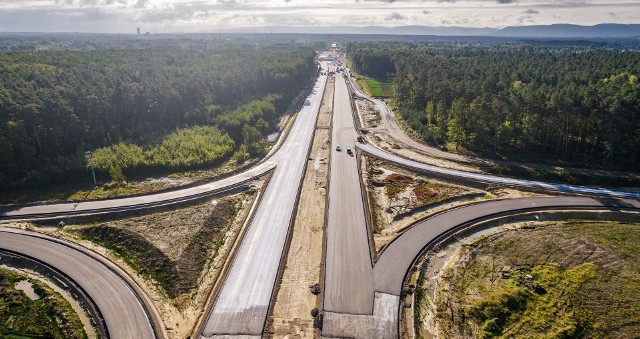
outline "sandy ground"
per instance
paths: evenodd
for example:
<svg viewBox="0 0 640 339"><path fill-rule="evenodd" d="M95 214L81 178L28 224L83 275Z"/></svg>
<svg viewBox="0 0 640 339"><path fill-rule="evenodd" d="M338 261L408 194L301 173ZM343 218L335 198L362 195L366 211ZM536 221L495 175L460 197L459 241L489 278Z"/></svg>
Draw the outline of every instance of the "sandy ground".
<svg viewBox="0 0 640 339"><path fill-rule="evenodd" d="M306 170L286 265L275 303L270 330L270 335L275 338L313 338L318 334L313 327L312 309L317 307L319 303L319 297L312 294L309 286L320 282L320 271L321 267L328 171L330 131L333 97L333 78L329 78L318 119L316 132Z"/></svg>
<svg viewBox="0 0 640 339"><path fill-rule="evenodd" d="M426 206L415 208L416 197L410 188L403 191L392 199L386 194L386 188L373 185L365 185L369 199L370 207L374 222L373 233L376 255L380 254L388 243L401 234L415 223L445 210L484 200L511 198L519 198L545 195L508 188L504 188L486 191L450 183L435 179L421 173L408 170L398 166L369 157L363 156L361 171L365 182L382 181L390 174L400 174L409 176L415 181L424 181L439 184L445 190L450 189L450 193L442 192L451 196L443 202L436 203ZM370 173L371 169L375 169L376 174Z"/></svg>
<svg viewBox="0 0 640 339"><path fill-rule="evenodd" d="M443 203L438 203L428 206L415 209L416 198L410 187L401 192L392 199L387 195L385 186L379 187L369 184L365 185L368 194L370 207L374 223L373 232L376 254L380 253L387 244L415 222L428 216L443 210L481 199L479 195L485 195L482 191L467 187L442 182L379 160L363 156L361 171L367 184L373 181L382 181L391 174L400 174L409 176L416 181L420 180L435 183L449 187L457 192L460 200ZM372 174L370 169L375 169L377 174Z"/></svg>
<svg viewBox="0 0 640 339"><path fill-rule="evenodd" d="M219 251L217 256L211 255L198 281L198 288L189 294L182 295L175 299L170 299L151 281L138 274L122 260L106 249L91 242L79 239L75 234L53 227L43 227L28 223L13 223L3 224L3 227L14 227L43 233L75 242L105 258L128 273L145 292L156 308L165 327L166 332L169 338L182 339L192 335L196 324L202 316L213 287L219 280L220 273L242 229L257 196L255 191L253 194L238 194L228 198L235 198L242 203L241 208L232 224L227 228L224 236L225 240ZM109 225L116 227L125 227L140 234L153 244L164 251L173 260L180 256L194 234L198 231L199 227L215 207L215 200L206 203L173 211L156 213L141 217L126 219L118 221L119 226ZM263 188L265 181L261 180L252 183L258 191ZM68 225L64 229L73 229L75 225Z"/></svg>
<svg viewBox="0 0 640 339"><path fill-rule="evenodd" d="M478 239L487 235L524 226L530 223L520 223L508 224L481 230L470 235L464 238L457 239L438 252L429 252L423 259L420 264L425 275L422 286L425 290L425 297L421 304L413 307L421 307L423 316L421 320L420 335L427 339L440 337L437 329L436 312L437 291L439 291L442 274L446 269L459 260L459 250L464 245L472 243ZM413 324L413 308L403 313L402 318ZM407 326L406 338L414 338L416 337L412 327Z"/></svg>
<svg viewBox="0 0 640 339"><path fill-rule="evenodd" d="M405 148L393 138L383 133L376 132L372 132L367 138L372 144L376 145L382 149L399 156L421 162L427 164L440 167L445 168L478 173L485 173L477 168L467 165L439 158L437 158L425 155L413 149Z"/></svg>
<svg viewBox="0 0 640 339"><path fill-rule="evenodd" d="M380 114L375 105L371 102L367 100L356 100L356 102L361 122L364 128L375 128L380 124L381 118Z"/></svg>

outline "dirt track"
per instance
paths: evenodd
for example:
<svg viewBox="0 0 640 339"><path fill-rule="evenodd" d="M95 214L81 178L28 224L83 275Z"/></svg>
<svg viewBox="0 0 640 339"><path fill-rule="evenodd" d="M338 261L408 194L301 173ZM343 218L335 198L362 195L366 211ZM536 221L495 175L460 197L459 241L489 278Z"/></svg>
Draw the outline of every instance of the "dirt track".
<svg viewBox="0 0 640 339"><path fill-rule="evenodd" d="M329 146L334 85L333 78L329 78L325 92L317 123L315 135L305 175L286 265L273 311L270 333L274 338L314 338L315 332L311 310L318 305L318 296L312 294L309 286L320 281L320 269L322 257L322 247L326 200L326 193L328 173Z"/></svg>

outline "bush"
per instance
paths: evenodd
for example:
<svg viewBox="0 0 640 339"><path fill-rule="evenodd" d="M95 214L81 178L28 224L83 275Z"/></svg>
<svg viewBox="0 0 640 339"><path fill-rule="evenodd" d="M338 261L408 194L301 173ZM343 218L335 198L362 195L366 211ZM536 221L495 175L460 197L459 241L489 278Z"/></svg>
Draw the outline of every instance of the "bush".
<svg viewBox="0 0 640 339"><path fill-rule="evenodd" d="M178 168L183 169L216 164L229 157L233 152L235 143L228 134L224 133L214 126L197 126L189 128L179 129L165 137L159 145L152 146L145 151L138 145L120 143L116 145L98 149L93 154L93 162L96 169L104 172L108 171L114 181L119 182L125 181L123 172L129 172L151 167Z"/></svg>

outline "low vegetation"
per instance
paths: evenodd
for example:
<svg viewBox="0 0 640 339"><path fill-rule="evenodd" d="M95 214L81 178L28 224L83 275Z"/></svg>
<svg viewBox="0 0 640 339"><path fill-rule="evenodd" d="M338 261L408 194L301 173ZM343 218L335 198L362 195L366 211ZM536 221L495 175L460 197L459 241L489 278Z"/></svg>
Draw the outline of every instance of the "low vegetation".
<svg viewBox="0 0 640 339"><path fill-rule="evenodd" d="M389 163L374 158L366 158L365 164L367 173L366 180L369 209L371 213L371 227L377 245L387 241L391 227L398 231L396 222L407 216L424 212L432 208L437 208L439 204L460 199L470 198L479 192L470 188L438 181L421 174L401 168ZM383 239L377 238L384 233Z"/></svg>
<svg viewBox="0 0 640 339"><path fill-rule="evenodd" d="M385 98L389 97L393 94L392 85L391 83L381 82L377 80L373 79L366 79L365 83L371 95L376 98Z"/></svg>
<svg viewBox="0 0 640 339"><path fill-rule="evenodd" d="M86 226L73 230L83 238L94 242L111 250L141 275L156 282L169 298L173 299L196 288L198 281L207 262L210 257L215 257L219 248L224 243L224 234L227 228L235 218L238 208L239 201L235 198L228 198L219 201L208 216L198 225L194 225L199 228L189 237L188 242L176 256L171 256L149 240L146 235L124 228L130 221L112 222L106 224ZM143 224L160 220L168 220L170 212L164 212L159 218L151 220L142 216L130 222ZM164 227L173 227L169 223Z"/></svg>
<svg viewBox="0 0 640 339"><path fill-rule="evenodd" d="M0 267L0 338L87 338L83 325L79 318L67 300L42 282L29 278L25 275ZM26 281L31 284L34 291L38 298L33 300L20 290L16 289L15 284L21 281Z"/></svg>
<svg viewBox="0 0 640 339"><path fill-rule="evenodd" d="M437 317L441 334L447 337L481 337L488 338L537 337L560 338L593 337L630 338L640 332L640 263L640 225L615 222L588 222L572 221L564 223L551 223L533 228L512 230L488 236L462 249L457 263L445 271L437 303Z"/></svg>
<svg viewBox="0 0 640 339"><path fill-rule="evenodd" d="M626 188L633 187L640 187L640 180L632 176L624 177L615 177L604 175L592 174L570 173L566 171L558 170L551 171L538 169L527 167L506 166L494 165L481 166L482 170L499 176L529 178L527 179L551 182L556 182L579 185L610 187L622 187Z"/></svg>
<svg viewBox="0 0 640 339"><path fill-rule="evenodd" d="M178 295L177 283L177 270L175 264L160 250L145 240L145 238L138 234L130 231L104 225L97 225L78 230L78 232L83 238L94 242L111 250L124 260L124 261L143 276L153 279L162 287L169 297L173 298Z"/></svg>
<svg viewBox="0 0 640 339"><path fill-rule="evenodd" d="M391 199L396 198L400 193L405 191L408 186L414 184L414 179L409 176L396 173L388 175L384 181L385 189L387 197Z"/></svg>

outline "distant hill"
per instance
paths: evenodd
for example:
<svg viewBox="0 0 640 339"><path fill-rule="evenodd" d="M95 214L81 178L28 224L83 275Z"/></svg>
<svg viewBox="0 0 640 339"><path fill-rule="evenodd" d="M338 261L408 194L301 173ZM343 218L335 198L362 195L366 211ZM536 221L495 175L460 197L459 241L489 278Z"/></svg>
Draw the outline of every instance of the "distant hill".
<svg viewBox="0 0 640 339"><path fill-rule="evenodd" d="M625 38L640 37L640 24L600 24L592 26L585 26L569 24L553 24L551 25L511 26L502 29L492 28L480 28L449 26L399 26L395 27L373 26L358 27L352 26L321 26L317 27L307 26L280 26L246 27L223 29L207 32L222 33L243 33L306 34L345 34L368 35L402 35L425 36L478 36L501 37L532 38Z"/></svg>
<svg viewBox="0 0 640 339"><path fill-rule="evenodd" d="M347 26L323 26L315 27L293 26L266 26L264 27L253 27L233 28L213 31L223 33L283 33L306 34L365 34L388 35L427 35L450 36L484 36L498 31L494 28L482 28L429 26L400 26L394 27L372 26L361 27Z"/></svg>
<svg viewBox="0 0 640 339"><path fill-rule="evenodd" d="M600 24L592 26L586 26L567 24L554 24L550 25L514 26L510 26L488 34L497 37L521 37L534 38L538 37L545 38L623 38L640 37L640 24Z"/></svg>

